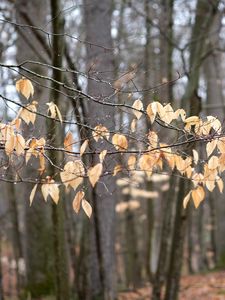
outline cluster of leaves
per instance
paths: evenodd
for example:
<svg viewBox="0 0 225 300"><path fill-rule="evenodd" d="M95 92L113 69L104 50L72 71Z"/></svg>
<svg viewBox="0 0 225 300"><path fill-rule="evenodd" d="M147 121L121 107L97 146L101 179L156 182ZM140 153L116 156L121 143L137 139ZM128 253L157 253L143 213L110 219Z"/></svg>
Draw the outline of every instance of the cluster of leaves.
<svg viewBox="0 0 225 300"><path fill-rule="evenodd" d="M182 109L177 109L175 112L170 104L163 105L158 102L151 102L144 111L143 102L139 99L134 102L131 108L135 117L131 123L131 132L135 132L137 121L144 115L148 117L152 125L159 120L165 125L175 127L179 122L179 127L175 128L183 134L183 142L169 145L160 142L158 134L154 130L150 130L147 137L147 149L139 150L133 152L129 150L129 142L127 136L119 132L111 134L105 126L99 124L92 128L92 137L97 144L100 140L104 140L113 145L115 149L115 153L126 154L130 153L127 158L127 168L130 172L137 170L144 172L150 178L155 171L162 171L164 167L172 171L176 169L179 174L188 178L193 182L193 189L186 195L183 204L186 208L188 201L192 198L196 209L205 196L205 188L212 192L217 184L221 193L223 189L223 182L220 176L225 169L225 139L221 133L222 128L219 120L213 116L209 116L204 119L197 116L186 117L186 112ZM82 157L87 150L90 140L85 140L80 147L79 155L71 160L67 161L60 173L61 183L55 182L51 176L42 177L46 169L46 141L43 137L39 139L33 138L26 141L22 135L21 122L23 121L27 124L34 124L36 119L38 105L37 101L33 101L27 105L21 108L16 118L8 124L0 124L1 141L4 145L6 155L10 156L14 153L19 156L24 155L27 164L32 156L39 159L40 165L39 171L42 179L40 183L43 196L46 202L49 196L57 204L60 197L59 187L62 183L67 189L71 188L75 191L79 190L74 197L73 204L74 211L78 214L81 206L89 218L92 212L91 206L85 198L85 194L81 187L85 176L88 178L92 187L94 187L104 173L103 161L109 153L105 148L99 154L99 162L93 166L87 168L83 163ZM199 154L194 148L189 155L177 152L177 146L187 144L194 141L203 141L206 146L205 153L206 160L199 159ZM33 86L30 80L23 78L16 82L16 90L28 99L33 96L34 92ZM53 102L49 102L47 112L49 117L54 119L57 118L63 123L62 116L57 106ZM74 142L72 133L68 132L65 137L64 141L63 150L67 153L73 153L73 146ZM122 171L124 166L117 164L112 171L112 177ZM38 184L36 184L32 190L30 197L30 204L32 204ZM198 171L202 168L202 172Z"/></svg>

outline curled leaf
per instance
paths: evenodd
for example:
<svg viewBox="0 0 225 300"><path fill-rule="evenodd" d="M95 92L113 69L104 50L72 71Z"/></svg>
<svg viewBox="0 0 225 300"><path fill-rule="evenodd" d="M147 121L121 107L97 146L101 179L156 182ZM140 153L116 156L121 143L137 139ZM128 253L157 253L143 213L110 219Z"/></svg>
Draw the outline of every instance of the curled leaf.
<svg viewBox="0 0 225 300"><path fill-rule="evenodd" d="M30 96L33 96L34 92L34 89L32 84L30 80L25 78L23 78L19 80L16 83L16 90L22 94L25 98L29 99Z"/></svg>

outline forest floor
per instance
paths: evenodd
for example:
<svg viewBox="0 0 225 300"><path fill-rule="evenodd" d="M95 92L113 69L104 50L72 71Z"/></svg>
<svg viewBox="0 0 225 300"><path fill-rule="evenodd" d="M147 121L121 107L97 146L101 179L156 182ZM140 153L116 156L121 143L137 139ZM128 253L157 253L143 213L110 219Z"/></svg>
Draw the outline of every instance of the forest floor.
<svg viewBox="0 0 225 300"><path fill-rule="evenodd" d="M220 272L215 272L204 274L185 276L182 277L181 284L179 300L225 300L225 271L218 271ZM149 285L145 287L141 288L134 291L129 291L120 293L119 300L151 300L151 289Z"/></svg>

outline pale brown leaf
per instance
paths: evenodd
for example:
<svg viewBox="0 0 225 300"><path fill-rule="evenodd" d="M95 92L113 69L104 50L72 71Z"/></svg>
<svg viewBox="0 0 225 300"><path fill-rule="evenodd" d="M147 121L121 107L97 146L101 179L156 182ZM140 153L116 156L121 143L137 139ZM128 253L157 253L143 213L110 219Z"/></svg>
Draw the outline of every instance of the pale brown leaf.
<svg viewBox="0 0 225 300"><path fill-rule="evenodd" d="M197 207L198 209L199 204L203 201L205 196L205 192L202 186L198 186L196 189L192 190L192 198L196 209Z"/></svg>
<svg viewBox="0 0 225 300"><path fill-rule="evenodd" d="M83 199L82 200L82 207L85 213L88 217L89 218L91 217L92 213L92 208L90 204L87 200Z"/></svg>
<svg viewBox="0 0 225 300"><path fill-rule="evenodd" d="M22 94L25 98L29 99L30 96L33 96L34 92L34 89L32 84L30 80L25 78L23 78L19 80L16 83L16 90Z"/></svg>
<svg viewBox="0 0 225 300"><path fill-rule="evenodd" d="M80 148L80 156L82 156L86 150L87 146L88 146L89 140L87 140L89 139L85 140L82 144Z"/></svg>
<svg viewBox="0 0 225 300"><path fill-rule="evenodd" d="M123 151L127 150L128 146L128 144L127 140L125 136L121 134L114 134L112 138L112 142L116 149L122 151Z"/></svg>
<svg viewBox="0 0 225 300"><path fill-rule="evenodd" d="M38 186L39 185L35 184L31 192L30 196L29 200L30 198L30 207L32 205L35 194Z"/></svg>
<svg viewBox="0 0 225 300"><path fill-rule="evenodd" d="M83 191L78 191L76 194L72 204L73 206L74 211L78 214L80 210L81 201L84 197L84 195L85 195Z"/></svg>
<svg viewBox="0 0 225 300"><path fill-rule="evenodd" d="M141 109L142 111L143 109L143 105L142 101L138 99L139 100L135 100L132 106L132 108L134 108L133 112L137 119L140 119L142 115Z"/></svg>
<svg viewBox="0 0 225 300"><path fill-rule="evenodd" d="M65 137L64 142L64 146L65 150L70 151L68 152L72 152L73 146L73 134L69 131L68 131Z"/></svg>
<svg viewBox="0 0 225 300"><path fill-rule="evenodd" d="M95 186L99 179L102 173L103 167L102 163L99 163L97 164L93 167L88 170L88 175L90 182L93 188Z"/></svg>

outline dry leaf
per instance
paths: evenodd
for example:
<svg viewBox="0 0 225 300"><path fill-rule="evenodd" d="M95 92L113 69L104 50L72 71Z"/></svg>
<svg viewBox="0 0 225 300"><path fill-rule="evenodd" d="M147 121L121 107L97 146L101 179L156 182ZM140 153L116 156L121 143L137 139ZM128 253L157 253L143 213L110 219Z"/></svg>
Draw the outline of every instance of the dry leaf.
<svg viewBox="0 0 225 300"><path fill-rule="evenodd" d="M223 190L224 186L222 178L217 178L216 182L218 186L220 193L223 193Z"/></svg>
<svg viewBox="0 0 225 300"><path fill-rule="evenodd" d="M33 201L37 188L37 186L39 185L35 184L31 192L30 197L30 207L32 205Z"/></svg>
<svg viewBox="0 0 225 300"><path fill-rule="evenodd" d="M37 110L36 105L37 107L37 103L38 102L34 101L33 102L20 110L17 117L19 117L27 124L32 123L33 125L36 119L36 114Z"/></svg>
<svg viewBox="0 0 225 300"><path fill-rule="evenodd" d="M157 102L152 102L154 103L151 103L148 105L146 110L147 114L150 119L151 123L153 123L155 119L158 109L157 106Z"/></svg>
<svg viewBox="0 0 225 300"><path fill-rule="evenodd" d="M92 187L94 187L98 181L102 173L103 167L102 163L98 163L98 164L88 170L88 176L91 183Z"/></svg>
<svg viewBox="0 0 225 300"><path fill-rule="evenodd" d="M193 153L194 163L197 164L199 160L199 156L198 152L194 149L192 151Z"/></svg>
<svg viewBox="0 0 225 300"><path fill-rule="evenodd" d="M18 156L22 154L24 154L25 150L24 150L26 146L26 143L22 135L18 134L15 137L15 143L14 145L16 153Z"/></svg>
<svg viewBox="0 0 225 300"><path fill-rule="evenodd" d="M15 141L15 135L12 133L8 138L6 141L5 146L5 150L7 155L9 155L14 151Z"/></svg>
<svg viewBox="0 0 225 300"><path fill-rule="evenodd" d="M90 204L87 200L83 199L82 202L82 207L85 213L88 217L89 218L91 217L92 213L92 208Z"/></svg>
<svg viewBox="0 0 225 300"><path fill-rule="evenodd" d="M131 123L131 132L134 133L136 131L137 119L133 119Z"/></svg>
<svg viewBox="0 0 225 300"><path fill-rule="evenodd" d="M123 151L127 150L128 146L128 144L127 140L125 136L121 134L114 134L112 138L112 142L116 149L117 150Z"/></svg>
<svg viewBox="0 0 225 300"><path fill-rule="evenodd" d="M191 190L185 197L183 201L183 206L185 210L190 199L191 194Z"/></svg>
<svg viewBox="0 0 225 300"><path fill-rule="evenodd" d="M19 80L16 83L16 90L22 94L25 98L29 99L30 96L33 96L34 92L34 89L32 84L30 80L25 78L23 78Z"/></svg>
<svg viewBox="0 0 225 300"><path fill-rule="evenodd" d="M92 135L95 141L98 142L99 139L102 138L106 138L108 140L110 136L110 134L108 130L105 126L101 125L97 125L94 129L94 132L93 130Z"/></svg>
<svg viewBox="0 0 225 300"><path fill-rule="evenodd" d="M116 174L122 171L122 165L116 165L114 168L113 176L116 176Z"/></svg>
<svg viewBox="0 0 225 300"><path fill-rule="evenodd" d="M134 155L130 155L128 159L128 163L127 163L129 171L130 170L134 170L135 168L136 160L136 156Z"/></svg>
<svg viewBox="0 0 225 300"><path fill-rule="evenodd" d="M198 186L196 189L192 190L192 196L195 207L196 208L198 208L199 204L203 201L205 196L205 192L202 186Z"/></svg>
<svg viewBox="0 0 225 300"><path fill-rule="evenodd" d="M56 104L53 102L49 102L51 103L46 103L46 106L47 104L49 108L48 109L48 113L50 113L50 117L54 119L55 119L57 115L59 119L62 124L63 119L62 121L62 116L60 111Z"/></svg>
<svg viewBox="0 0 225 300"><path fill-rule="evenodd" d="M69 131L68 131L65 137L64 142L64 147L66 151L72 152L73 148L72 150L73 146L73 134Z"/></svg>
<svg viewBox="0 0 225 300"><path fill-rule="evenodd" d="M221 153L225 153L225 138L223 137L221 138L219 138L217 145L218 148Z"/></svg>
<svg viewBox="0 0 225 300"><path fill-rule="evenodd" d="M99 155L100 163L102 163L107 153L107 150L105 150L101 151L101 153Z"/></svg>
<svg viewBox="0 0 225 300"><path fill-rule="evenodd" d="M64 167L64 171L60 173L60 176L62 181L66 187L71 186L74 190L83 182L83 178L85 174L85 170L83 164L81 160L77 160L73 161L68 161Z"/></svg>
<svg viewBox="0 0 225 300"><path fill-rule="evenodd" d="M80 210L81 201L84 197L84 195L85 195L83 191L78 191L77 194L76 194L72 204L73 206L74 211L78 214Z"/></svg>
<svg viewBox="0 0 225 300"><path fill-rule="evenodd" d="M86 140L82 143L82 144L80 148L80 155L81 157L84 153L88 145L89 141L88 139Z"/></svg>
<svg viewBox="0 0 225 300"><path fill-rule="evenodd" d="M137 101L136 99L132 106L132 108L134 108L133 112L137 119L140 119L142 115L142 112L139 110L143 110L143 105L142 101L138 99Z"/></svg>
<svg viewBox="0 0 225 300"><path fill-rule="evenodd" d="M207 157L209 157L213 152L217 145L217 140L213 140L209 142L208 142L206 146Z"/></svg>
<svg viewBox="0 0 225 300"><path fill-rule="evenodd" d="M208 168L212 170L217 168L219 165L219 160L217 156L213 156L209 159L208 164Z"/></svg>
<svg viewBox="0 0 225 300"><path fill-rule="evenodd" d="M43 196L46 202L48 197L49 195L56 204L57 204L59 200L59 189L58 184L54 183L56 182L48 176L46 177L47 183L42 184L41 189Z"/></svg>

